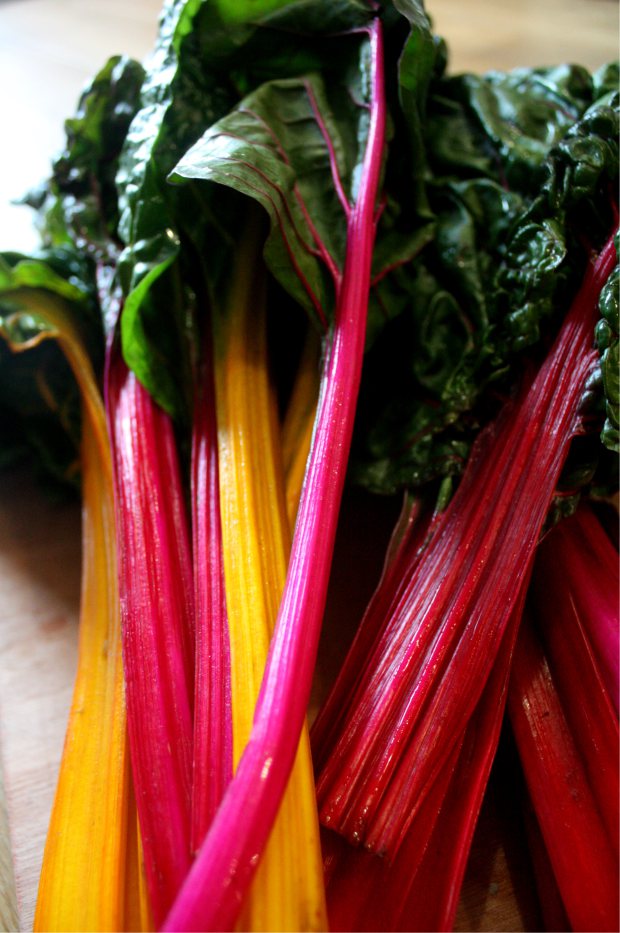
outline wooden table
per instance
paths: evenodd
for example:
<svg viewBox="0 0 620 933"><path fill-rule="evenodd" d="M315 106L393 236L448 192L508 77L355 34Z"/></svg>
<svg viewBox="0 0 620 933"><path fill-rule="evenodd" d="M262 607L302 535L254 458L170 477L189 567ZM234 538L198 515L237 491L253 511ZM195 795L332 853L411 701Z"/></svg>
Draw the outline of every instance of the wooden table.
<svg viewBox="0 0 620 933"><path fill-rule="evenodd" d="M21 929L31 928L37 882L74 675L80 568L80 507L49 503L27 474L3 474L0 484L0 732ZM0 127L0 249L31 249L36 242L27 210L7 204L45 175L51 155L62 145L62 119L72 113L80 88L111 53L123 52L142 59L152 44L160 0L4 0L0 5ZM452 70L475 70L576 61L593 68L617 56L617 4L608 0L517 0L500 4L493 0L428 0L436 28L450 42ZM496 787L486 803L458 915L459 930L536 930L538 920L527 866L511 842L518 834L518 823L496 802L502 787ZM0 929L17 929L17 916L0 799ZM367 580L377 571L375 556L357 555L368 562ZM371 518L387 534L387 512ZM349 522L361 514L349 503ZM331 612L338 611L334 596Z"/></svg>

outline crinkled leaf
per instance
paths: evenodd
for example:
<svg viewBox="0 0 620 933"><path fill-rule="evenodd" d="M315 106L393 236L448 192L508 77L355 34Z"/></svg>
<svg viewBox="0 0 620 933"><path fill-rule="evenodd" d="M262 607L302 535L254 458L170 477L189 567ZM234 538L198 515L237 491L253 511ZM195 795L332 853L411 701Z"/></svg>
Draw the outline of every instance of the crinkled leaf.
<svg viewBox="0 0 620 933"><path fill-rule="evenodd" d="M118 221L118 210L115 181L119 154L130 123L137 109L140 88L144 75L143 66L127 57L115 56L106 63L80 97L76 114L65 122L66 139L65 148L54 162L52 176L43 189L31 195L30 202L38 204L44 241L51 246L72 245L99 258L117 248L116 230Z"/></svg>
<svg viewBox="0 0 620 933"><path fill-rule="evenodd" d="M617 94L620 86L620 63L616 61L602 65L593 75L593 83L595 100L599 100L608 96Z"/></svg>
<svg viewBox="0 0 620 933"><path fill-rule="evenodd" d="M428 163L437 173L428 183L429 201L436 218L436 235L401 281L409 296L409 309L385 331L370 355L363 384L352 473L355 479L377 490L392 491L403 485L417 486L441 476L460 473L475 432L491 417L522 369L524 358L549 337L579 284L587 259L583 238L597 248L609 234L613 219L610 179L618 174L617 117L607 95L590 104L598 92L582 69L564 68L501 77L438 79L431 93L427 126ZM533 119L527 115L527 96L519 104L519 118L532 137L514 150L501 137L509 138L510 102L519 86L533 92ZM603 488L607 483L596 464L601 448L575 454L574 476ZM543 134L538 116L549 112L553 123ZM498 128L499 100L505 105L506 123ZM447 115L449 132L445 139L438 129ZM600 385L588 389L591 398L600 398ZM520 190L505 187L508 173ZM560 107L560 101L574 93L570 106ZM527 179L528 158L535 184ZM609 354L610 372L615 375L613 356ZM583 116L568 121L570 113ZM597 409L590 398L590 413Z"/></svg>
<svg viewBox="0 0 620 933"><path fill-rule="evenodd" d="M122 208L120 232L125 245L120 266L126 300L121 323L124 356L144 384L169 412L179 414L183 407L185 366L178 375L179 354L188 355L187 310L182 294L170 315L157 310L165 301L147 299L160 288L160 277L167 272L180 283L181 279L171 268L179 261L181 220L195 216L200 207L186 190L168 186L165 179L186 150L201 136L205 129L227 113L246 94L266 79L298 75L325 65L334 56L334 38L367 22L372 12L359 0L285 2L281 0L258 0L254 3L195 0L174 0L165 6L157 45L148 67L148 76L143 87L141 107L130 128L118 176ZM162 361L174 375L162 380Z"/></svg>
<svg viewBox="0 0 620 933"><path fill-rule="evenodd" d="M559 66L551 69L517 69L509 73L494 72L481 76L468 74L449 78L439 83L436 92L445 110L450 102L453 109L450 139L454 144L451 155L455 168L478 166L510 187L523 192L535 193L545 177L545 161L551 147L558 143L591 102L593 95L591 77L585 69L575 66ZM450 158L445 137L440 143L438 154L444 167ZM442 137L441 123L437 120L431 123L431 131ZM455 121L460 129L465 131L461 145L454 126Z"/></svg>
<svg viewBox="0 0 620 933"><path fill-rule="evenodd" d="M601 370L605 399L606 417L601 436L603 443L611 450L619 452L620 401L619 311L620 266L618 264L602 292L599 305L602 318L597 327L597 343L601 353Z"/></svg>

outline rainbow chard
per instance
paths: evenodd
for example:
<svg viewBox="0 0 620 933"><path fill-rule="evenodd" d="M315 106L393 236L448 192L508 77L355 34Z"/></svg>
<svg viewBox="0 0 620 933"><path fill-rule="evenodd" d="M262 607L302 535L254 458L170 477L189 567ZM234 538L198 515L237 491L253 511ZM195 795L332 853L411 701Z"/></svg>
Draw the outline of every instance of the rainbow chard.
<svg viewBox="0 0 620 933"><path fill-rule="evenodd" d="M494 661L517 595L527 579L536 545L573 436L579 425L579 407L586 383L597 362L592 339L600 291L614 268L616 256L612 237L588 268L581 288L553 346L538 373L524 385L517 400L508 404L500 417L481 434L455 496L444 511L421 558L415 560L405 588L388 616L356 686L317 783L322 823L379 854L395 854L431 783L435 780L474 709ZM322 713L329 718L330 700Z"/></svg>
<svg viewBox="0 0 620 933"><path fill-rule="evenodd" d="M317 416L296 524L286 582L249 739L224 799L190 874L166 922L166 929L227 929L233 923L255 868L255 854L263 850L291 768L307 706L325 598L337 519L349 451L364 348L371 282L382 270L373 269L373 250L378 219L380 184L385 155L386 101L383 68L383 24L369 9L365 21L338 38L340 80L315 73L267 83L244 99L236 110L210 128L186 154L171 175L172 182L217 182L261 203L272 223L264 251L267 266L323 332L323 359ZM421 75L417 92L421 95L434 57L427 21L417 4L404 4L420 49ZM402 264L415 247L412 240L393 235L391 256L385 248L379 256L387 268ZM417 88L413 80L408 94L414 101Z"/></svg>
<svg viewBox="0 0 620 933"><path fill-rule="evenodd" d="M230 637L231 685L234 760L238 762L251 731L254 712L285 577L290 544L290 531L286 517L275 387L268 362L266 276L258 257L259 238L251 224L241 241L232 273L230 293L215 322L215 360L220 488L223 528L223 551ZM304 728L291 774L255 878L245 899L239 926L245 930L325 930L326 922L318 821L308 734Z"/></svg>
<svg viewBox="0 0 620 933"><path fill-rule="evenodd" d="M502 131L498 160L517 182L525 177L524 195L498 197L499 185L487 177L459 182L436 180L433 196L441 210L434 254L442 277L437 281L424 268L425 254L414 276L414 293L423 303L426 289L429 319L441 325L444 318L471 315L463 351L450 360L414 358L412 367L431 396L432 421L417 421L419 395L394 399L387 427L394 429L394 414L407 409L395 434L402 456L394 457L392 476L408 464L410 487L433 475L458 472L472 424L487 423L476 439L455 495L433 526L433 532L421 555L415 554L395 586L379 623L371 610L356 641L371 648L362 658L354 646L340 676L353 690L334 689L317 724L319 767L317 788L322 824L375 852L393 857L464 730L491 670L513 608L531 568L535 548L561 478L574 435L589 432L588 467L581 476L591 479L601 446L596 435L599 414L586 406L600 396L600 374L594 340L599 298L616 262L613 237L617 216L608 181L617 171L617 98L605 95L584 113L584 100L574 109L575 123L567 128L564 107L555 128L560 140L546 152L540 146L533 170L545 183L530 195L521 152ZM479 110L495 96L489 85L475 99L466 175L472 172L476 144L487 176L486 143L480 145L481 122L491 119L489 139L498 137L494 108ZM493 382L511 398L491 420L469 391L476 378ZM399 346L385 329L386 367L380 370L388 381ZM548 321L566 315L552 345ZM511 78L499 93L510 113ZM581 76L563 73L572 82L592 96ZM545 332L544 348L523 354L523 349L539 340ZM428 352L443 355L443 341L429 342ZM598 254L582 245L584 233L597 245ZM373 479L381 477L382 461L377 462ZM463 112L456 125L468 129Z"/></svg>
<svg viewBox="0 0 620 933"><path fill-rule="evenodd" d="M137 900L123 926L151 925L142 875L144 860L155 920L162 917L190 863L189 818L191 779L193 659L191 568L183 501L171 423L123 365L114 340L110 339L106 406L114 472L118 566L129 741L135 787L128 819L129 874ZM44 237L48 241L84 255L89 277L97 283L100 313L108 330L114 329L120 304L116 269L121 246L117 232L119 209L115 176L130 124L140 107L144 70L139 64L122 58L111 58L82 96L76 117L67 122L67 142L39 204ZM132 809L137 805L142 839Z"/></svg>

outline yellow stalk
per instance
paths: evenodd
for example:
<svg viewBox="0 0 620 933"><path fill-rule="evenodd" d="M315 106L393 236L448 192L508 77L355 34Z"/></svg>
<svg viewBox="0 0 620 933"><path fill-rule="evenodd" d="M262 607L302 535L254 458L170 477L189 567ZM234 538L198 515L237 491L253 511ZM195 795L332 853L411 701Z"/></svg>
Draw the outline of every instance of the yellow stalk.
<svg viewBox="0 0 620 933"><path fill-rule="evenodd" d="M82 582L77 673L55 799L45 848L34 925L34 930L61 931L119 930L125 928L126 898L134 896L125 886L127 829L130 780L127 748L116 559L112 466L102 400L91 365L79 335L60 301L37 291L24 290L15 294L23 306L49 323L49 329L27 344L12 345L15 350L26 349L44 339L57 339L70 364L82 395L82 465L83 507Z"/></svg>
<svg viewBox="0 0 620 933"><path fill-rule="evenodd" d="M320 340L318 334L309 327L282 428L282 456L285 480L287 514L290 527L294 528L313 432L318 400L320 377L319 367L320 357Z"/></svg>
<svg viewBox="0 0 620 933"><path fill-rule="evenodd" d="M234 760L236 765L249 735L269 645L284 584L290 543L290 533L286 514L279 431L274 393L268 377L264 298L251 270L256 268L255 248L248 241L241 251L237 275L228 307L216 334L215 362L221 502L225 577L231 644L231 672ZM304 730L288 787L239 923L239 930L327 930L320 841L308 733Z"/></svg>

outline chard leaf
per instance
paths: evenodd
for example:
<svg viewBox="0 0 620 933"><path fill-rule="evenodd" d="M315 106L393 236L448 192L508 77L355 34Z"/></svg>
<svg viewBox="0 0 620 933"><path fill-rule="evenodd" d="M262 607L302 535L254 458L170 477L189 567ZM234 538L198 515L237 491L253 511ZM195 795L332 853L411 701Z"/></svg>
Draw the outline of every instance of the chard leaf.
<svg viewBox="0 0 620 933"><path fill-rule="evenodd" d="M199 138L206 128L224 116L241 98L268 78L287 78L320 68L332 59L338 36L367 22L372 13L361 0L312 0L256 0L252 3L197 0L173 0L164 7L159 38L143 85L140 109L130 127L117 178L122 211L119 230L125 245L119 265L125 300L121 326L124 359L165 409L178 416L182 412L187 388L181 384L190 367L182 366L178 375L179 354L187 356L187 304L178 292L181 239L181 220L195 215L197 206L189 191L167 185L166 178L186 150ZM177 312L162 314L157 293L164 275L176 282ZM163 379L162 360L170 375Z"/></svg>
<svg viewBox="0 0 620 933"><path fill-rule="evenodd" d="M364 137L355 126L345 133L335 115L336 107L331 105L329 91L320 75L314 74L307 77L267 83L250 95L229 115L209 129L181 160L170 177L173 182L188 179L213 181L233 189L257 201L269 214L271 229L265 247L265 258L273 274L298 302L324 327L333 310L333 285L329 273L330 267L336 279L342 272L346 239L346 215L343 202L348 204L354 195L356 171L363 157ZM364 103L363 70L354 68L351 73L357 81L346 86L353 99ZM361 105L353 115L364 122L366 114Z"/></svg>
<svg viewBox="0 0 620 933"><path fill-rule="evenodd" d="M426 170L426 149L424 143L424 128L426 117L428 92L435 70L440 71L444 66L442 42L433 34L430 21L420 0L395 0L394 6L409 24L409 35L403 46L398 63L398 91L400 104L409 135L408 157L409 161L409 175L413 184L412 198L414 209L420 216L428 219L430 215L425 192Z"/></svg>
<svg viewBox="0 0 620 933"><path fill-rule="evenodd" d="M500 77L438 79L431 89L426 139L429 168L437 173L428 183L429 202L435 215L436 235L412 265L402 283L410 302L399 320L389 325L369 355L359 410L352 478L378 491L393 491L404 485L416 486L461 472L475 433L494 415L500 398L510 392L528 358L540 355L579 285L588 258L583 241L597 250L613 227L613 181L618 171L617 95L609 95L603 73L598 81L586 80L582 69L564 68ZM499 141L503 133L509 138L510 99L519 85L532 90L534 112L549 112L553 125L537 135L538 120L526 121L527 97L518 106L533 141L513 150ZM609 487L609 462L602 466L601 445L577 445L571 463L572 475L601 489ZM606 358L607 396L613 400L616 369L608 323L598 326L610 350ZM499 101L506 103L506 123L501 133L489 114L500 115ZM605 434L608 444L615 444L613 402ZM602 387L591 384L590 411ZM479 99L487 100L486 132ZM468 94L477 87L478 113ZM447 116L447 139L437 130ZM566 108L559 106L564 97L572 98ZM483 82L490 81L489 87L478 95ZM515 187L505 185L509 173Z"/></svg>
<svg viewBox="0 0 620 933"><path fill-rule="evenodd" d="M81 95L75 116L65 121L66 141L64 149L53 164L52 176L42 189L31 194L30 202L39 209L41 231L47 246L74 246L98 259L117 251L116 229L118 222L118 209L115 182L119 154L130 123L136 111L144 70L139 63L125 57L117 56L110 59Z"/></svg>
<svg viewBox="0 0 620 933"><path fill-rule="evenodd" d="M80 255L63 249L55 249L30 257L7 253L0 255L0 436L2 444L1 466L23 460L29 461L46 487L56 495L65 495L79 486L80 396L74 377L63 353L55 342L56 330L43 309L50 303L69 317L82 336L94 365L100 368L103 357L103 334L93 286L91 264Z"/></svg>
<svg viewBox="0 0 620 933"><path fill-rule="evenodd" d="M45 295L62 304L83 336L84 341L96 365L102 362L103 333L94 285L91 263L79 253L62 248L48 250L31 257L13 253L0 253L0 330L6 338L16 345L36 344L51 329L47 317L37 314L35 301L31 302L32 310L28 309L30 299Z"/></svg>
<svg viewBox="0 0 620 933"><path fill-rule="evenodd" d="M266 83L243 100L233 111L210 128L185 154L169 177L172 182L206 180L216 182L258 202L270 217L270 231L264 253L270 271L323 330L333 313L334 296L344 263L348 206L356 199L358 177L366 144L367 122L368 42L357 35L340 37L338 60L324 64L323 71ZM373 260L373 286L366 341L370 346L387 320L401 313L408 296L398 272L433 238L434 223L422 181L424 170L421 130L425 98L438 51L421 4L404 1L395 5L400 16L390 7L386 11L390 42L402 49L398 71L388 77L397 98L393 131L399 140L390 147L386 167L385 206L380 219ZM206 237L194 229L191 236L197 242ZM220 207L220 218L228 212L226 206ZM204 204L206 196L195 195ZM239 226L235 218L229 227Z"/></svg>
<svg viewBox="0 0 620 933"><path fill-rule="evenodd" d="M620 265L617 265L608 282L602 292L599 305L601 316L596 332L597 344L601 354L601 367L605 404L606 417L601 436L601 440L608 449L618 452L620 448L619 441L620 413L620 400L619 313Z"/></svg>
<svg viewBox="0 0 620 933"><path fill-rule="evenodd" d="M484 76L465 75L448 79L441 85L440 93L460 105L465 114L468 125L465 147L457 145L454 157L460 165L463 158L462 151L477 151L488 160L486 171L499 178L509 187L524 192L535 192L545 177L544 164L550 149L560 141L592 101L592 82L587 70L574 66L560 66L552 69L517 69L508 73L492 72ZM435 123L434 132L439 131L439 125Z"/></svg>

